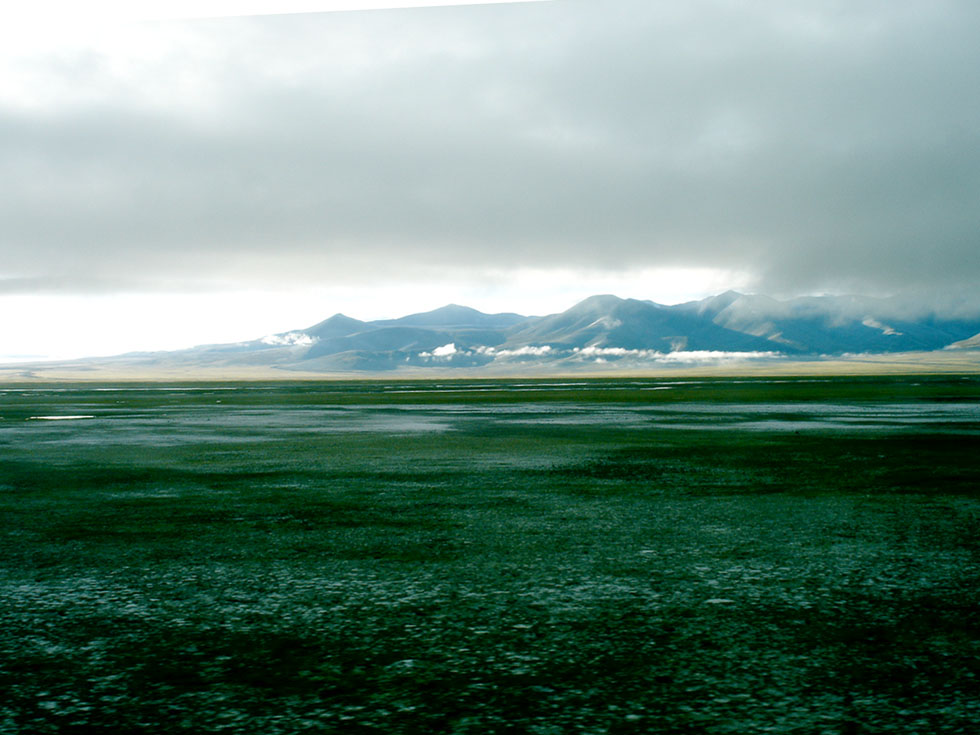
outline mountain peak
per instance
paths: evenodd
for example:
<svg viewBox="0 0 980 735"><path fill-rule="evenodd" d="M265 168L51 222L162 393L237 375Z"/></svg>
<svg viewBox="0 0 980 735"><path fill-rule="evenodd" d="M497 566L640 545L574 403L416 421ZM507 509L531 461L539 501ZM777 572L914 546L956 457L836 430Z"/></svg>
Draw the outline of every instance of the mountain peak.
<svg viewBox="0 0 980 735"><path fill-rule="evenodd" d="M702 306L702 311L709 309L717 311L723 310L745 296L734 290L728 290L723 293L706 299L701 302Z"/></svg>
<svg viewBox="0 0 980 735"><path fill-rule="evenodd" d="M467 306L451 303L431 311L412 314L397 319L383 320L372 323L378 325L424 327L429 328L504 328L524 320L526 318L516 314L488 314Z"/></svg>
<svg viewBox="0 0 980 735"><path fill-rule="evenodd" d="M349 317L341 313L337 313L307 329L301 331L311 336L321 339L348 335L358 331L364 327L366 323L362 321Z"/></svg>
<svg viewBox="0 0 980 735"><path fill-rule="evenodd" d="M486 315L474 308L454 303L451 303L428 312L422 314L433 315L439 315L454 316L463 315L467 316L476 315ZM419 313L414 316L419 316Z"/></svg>
<svg viewBox="0 0 980 735"><path fill-rule="evenodd" d="M567 311L576 313L583 312L606 312L625 302L625 300L617 296L609 294L591 296L577 303Z"/></svg>
<svg viewBox="0 0 980 735"><path fill-rule="evenodd" d="M356 323L359 324L365 324L362 321L348 316L339 312L318 323L314 328L323 325L332 325Z"/></svg>

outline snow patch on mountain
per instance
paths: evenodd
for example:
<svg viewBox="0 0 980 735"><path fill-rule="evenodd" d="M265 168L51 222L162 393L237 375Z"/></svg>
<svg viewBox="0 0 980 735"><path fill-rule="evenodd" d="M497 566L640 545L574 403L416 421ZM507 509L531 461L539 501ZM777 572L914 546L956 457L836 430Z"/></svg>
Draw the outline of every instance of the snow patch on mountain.
<svg viewBox="0 0 980 735"><path fill-rule="evenodd" d="M877 320L871 317L867 317L862 320L862 324L867 327L879 330L885 335L896 336L901 336L902 333L889 326L883 324Z"/></svg>
<svg viewBox="0 0 980 735"><path fill-rule="evenodd" d="M597 319L587 326L586 329L589 329L593 327L599 327L610 330L617 328L623 325L622 320L608 316L604 316Z"/></svg>

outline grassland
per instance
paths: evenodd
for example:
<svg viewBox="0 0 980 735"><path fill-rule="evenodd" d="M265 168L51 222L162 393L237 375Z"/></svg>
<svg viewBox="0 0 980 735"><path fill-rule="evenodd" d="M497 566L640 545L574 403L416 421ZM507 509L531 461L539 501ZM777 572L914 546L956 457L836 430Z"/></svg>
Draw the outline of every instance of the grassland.
<svg viewBox="0 0 980 735"><path fill-rule="evenodd" d="M527 380L7 386L0 397L0 733L257 733L976 733L980 722L980 380L977 376L835 378L831 379Z"/></svg>

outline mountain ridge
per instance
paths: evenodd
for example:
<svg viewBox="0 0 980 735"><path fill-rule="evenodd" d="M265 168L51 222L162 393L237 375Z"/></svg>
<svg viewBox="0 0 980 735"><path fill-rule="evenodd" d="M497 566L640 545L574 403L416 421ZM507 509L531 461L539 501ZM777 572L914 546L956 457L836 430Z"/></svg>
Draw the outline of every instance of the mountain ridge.
<svg viewBox="0 0 980 735"><path fill-rule="evenodd" d="M605 294L588 297L561 312L536 317L507 312L490 314L457 303L397 318L364 321L338 313L306 328L269 335L247 342L207 345L171 352L130 355L147 363L211 367L262 366L288 371L317 372L386 372L401 369L548 366L569 372L611 362L633 370L661 364L697 364L719 360L772 361L783 359L821 359L835 356L976 349L980 344L980 317L897 316L893 302L855 297L804 297L780 301L769 296L728 291L699 300L672 305Z"/></svg>

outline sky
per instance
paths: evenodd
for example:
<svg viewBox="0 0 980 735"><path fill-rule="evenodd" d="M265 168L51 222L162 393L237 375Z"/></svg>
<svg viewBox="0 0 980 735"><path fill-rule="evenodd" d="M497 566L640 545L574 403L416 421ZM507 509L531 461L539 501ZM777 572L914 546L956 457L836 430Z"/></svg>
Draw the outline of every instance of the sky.
<svg viewBox="0 0 980 735"><path fill-rule="evenodd" d="M287 14L269 14L271 3L212 0L207 12L179 10L175 4L128 3L128 16L104 3L86 18L51 0L31 14L0 5L0 361L107 354L249 339L311 325L338 311L362 319L393 317L459 302L488 312L553 313L597 292L674 304L733 288L780 297L827 293L897 296L926 310L980 309L980 4L969 0L749 1L558 0L324 12L314 0L275 4Z"/></svg>

